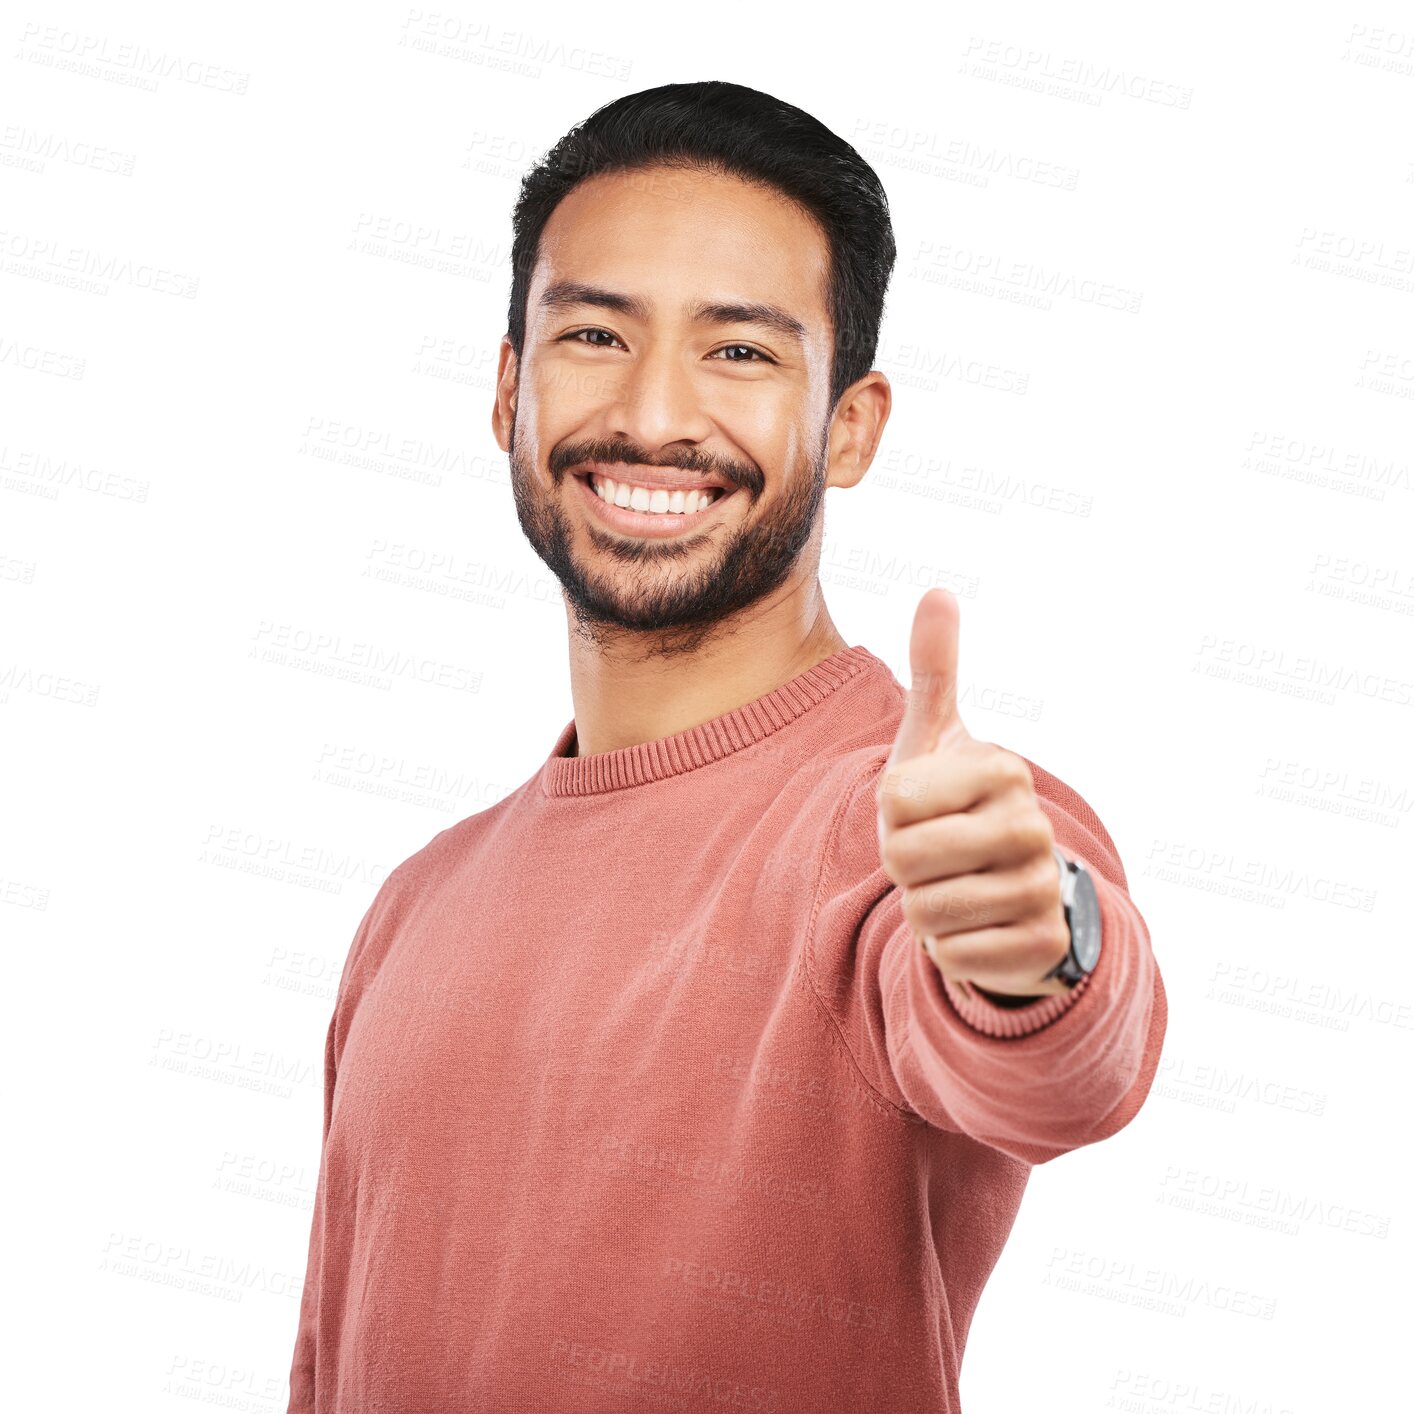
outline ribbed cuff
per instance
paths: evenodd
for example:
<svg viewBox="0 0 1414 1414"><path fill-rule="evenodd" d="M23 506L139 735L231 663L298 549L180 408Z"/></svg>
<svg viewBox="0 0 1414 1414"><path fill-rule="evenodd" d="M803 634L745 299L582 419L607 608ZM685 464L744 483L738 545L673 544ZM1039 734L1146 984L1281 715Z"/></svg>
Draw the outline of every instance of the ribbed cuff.
<svg viewBox="0 0 1414 1414"><path fill-rule="evenodd" d="M959 1016L975 1030L995 1037L1016 1037L1029 1034L1046 1026L1070 1009L1087 989L1094 974L1086 974L1068 992L1038 996L1025 1006L1012 1008L992 1002L967 982L959 982L938 973L944 993ZM935 964L919 949L922 965L937 971Z"/></svg>

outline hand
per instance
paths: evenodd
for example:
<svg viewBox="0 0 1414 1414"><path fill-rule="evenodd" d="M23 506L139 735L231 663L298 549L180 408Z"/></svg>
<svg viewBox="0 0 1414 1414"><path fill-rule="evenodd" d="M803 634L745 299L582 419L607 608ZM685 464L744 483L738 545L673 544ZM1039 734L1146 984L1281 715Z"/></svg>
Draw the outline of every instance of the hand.
<svg viewBox="0 0 1414 1414"><path fill-rule="evenodd" d="M1070 991L1061 979L1041 980L1068 952L1070 940L1051 825L1037 798L1030 770L1022 756L970 736L957 711L958 603L949 591L930 589L916 608L910 642L911 692L876 794L882 868L902 890L904 916L942 975L1008 996L1039 996Z"/></svg>

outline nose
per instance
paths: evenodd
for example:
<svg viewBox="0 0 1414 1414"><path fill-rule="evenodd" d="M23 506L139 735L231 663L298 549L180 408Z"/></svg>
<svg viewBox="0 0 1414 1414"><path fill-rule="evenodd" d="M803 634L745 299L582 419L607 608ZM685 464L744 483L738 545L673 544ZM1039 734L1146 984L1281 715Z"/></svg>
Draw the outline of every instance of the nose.
<svg viewBox="0 0 1414 1414"><path fill-rule="evenodd" d="M700 391L681 353L665 343L646 352L636 353L614 388L608 416L610 435L625 436L651 452L675 442L702 443L710 435L711 425L700 401Z"/></svg>

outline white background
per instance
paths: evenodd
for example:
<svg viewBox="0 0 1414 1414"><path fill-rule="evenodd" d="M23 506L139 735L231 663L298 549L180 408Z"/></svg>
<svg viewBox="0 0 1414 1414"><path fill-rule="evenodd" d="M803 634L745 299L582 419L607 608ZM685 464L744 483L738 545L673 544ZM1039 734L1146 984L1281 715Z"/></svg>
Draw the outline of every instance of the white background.
<svg viewBox="0 0 1414 1414"><path fill-rule="evenodd" d="M1164 974L1171 1012L1162 1068L1140 1116L1114 1139L1039 1169L972 1328L962 1382L968 1411L1316 1411L1385 1408L1406 1389L1408 1131L1409 997L1414 446L1414 19L1406 7L1362 3L1295 7L951 6L941 19L907 7L407 6L21 6L5 18L0 70L0 704L5 760L0 916L11 973L4 1030L18 1139L8 1164L15 1350L5 1402L16 1409L283 1411L317 1168L323 1035L352 932L388 868L532 774L572 714L559 590L521 536L489 420L497 340L505 329L511 209L520 173L573 123L618 95L670 81L725 77L800 104L857 146L887 184L900 251L878 363L893 381L896 408L870 476L828 496L823 580L836 624L907 678L907 635L917 598L938 583L962 600L961 709L972 733L1021 751L1081 790L1115 837ZM370 653L396 667L359 676Z"/></svg>

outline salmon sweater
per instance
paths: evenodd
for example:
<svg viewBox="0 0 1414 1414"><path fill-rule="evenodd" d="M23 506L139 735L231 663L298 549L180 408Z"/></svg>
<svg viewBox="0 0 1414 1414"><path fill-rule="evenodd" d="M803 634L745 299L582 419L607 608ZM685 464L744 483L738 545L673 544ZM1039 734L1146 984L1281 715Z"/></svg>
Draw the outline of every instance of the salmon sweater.
<svg viewBox="0 0 1414 1414"><path fill-rule="evenodd" d="M958 1410L959 1369L973 1311L1010 1232L1032 1167L1115 1134L1137 1114L1156 1072L1167 1017L1164 986L1114 844L1078 793L1028 761L1059 847L1091 868L1101 903L1102 949L1096 969L1069 992L1009 1007L943 977L917 943L879 858L875 793L907 696L884 661L857 645L842 649L761 698L663 739L579 757L571 719L534 775L499 802L444 830L387 876L352 939L326 1038L322 1153L291 1376L290 1414L616 1414L636 1410L945 1414Z"/></svg>

